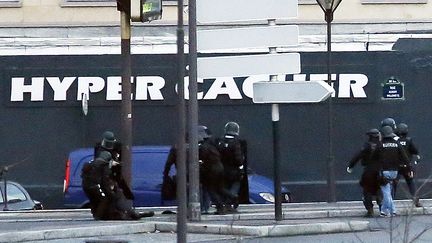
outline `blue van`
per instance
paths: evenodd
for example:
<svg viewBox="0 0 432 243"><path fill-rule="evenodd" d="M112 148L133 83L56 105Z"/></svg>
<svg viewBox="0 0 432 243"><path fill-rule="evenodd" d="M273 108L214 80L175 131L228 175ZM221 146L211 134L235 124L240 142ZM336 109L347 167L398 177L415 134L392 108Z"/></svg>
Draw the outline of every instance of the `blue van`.
<svg viewBox="0 0 432 243"><path fill-rule="evenodd" d="M163 177L162 174L171 146L132 146L132 190L135 196L134 206L138 207L159 206L166 206L175 205L176 201L163 201L161 197L161 190ZM88 208L89 201L82 189L81 182L81 169L83 164L93 159L94 148L81 148L71 152L66 162L66 166L64 184L64 207L69 208ZM249 171L248 175L249 189L249 198L251 203L274 203L274 198L273 193L274 189L272 180L268 178ZM291 202L291 195L287 188L282 187L282 202Z"/></svg>

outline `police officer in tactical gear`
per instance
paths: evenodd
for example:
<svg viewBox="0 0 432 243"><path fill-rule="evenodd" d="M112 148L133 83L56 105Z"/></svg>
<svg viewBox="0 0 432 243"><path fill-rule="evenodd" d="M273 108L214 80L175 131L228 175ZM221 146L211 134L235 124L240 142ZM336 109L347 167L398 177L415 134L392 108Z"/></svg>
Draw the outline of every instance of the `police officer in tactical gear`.
<svg viewBox="0 0 432 243"><path fill-rule="evenodd" d="M113 178L111 168L117 164L118 162L113 161L111 155L108 151L102 151L96 159L84 165L82 171L82 183L83 189L90 201L91 212L94 218L98 220L137 220L144 216L136 212L130 207L117 183Z"/></svg>
<svg viewBox="0 0 432 243"><path fill-rule="evenodd" d="M368 141L364 144L362 148L350 161L347 168L347 172L351 173L354 166L360 161L363 168L363 172L360 181L360 185L363 189L363 203L367 211L365 217L373 217L374 213L372 200L374 196L379 208L381 208L382 198L378 176L380 170L380 166L377 160L373 156L375 151L377 147L380 143L380 133L378 129L370 129L366 134L368 137Z"/></svg>
<svg viewBox="0 0 432 243"><path fill-rule="evenodd" d="M380 216L387 217L396 215L396 209L393 202L392 193L392 189L394 181L397 177L398 171L400 167L407 166L409 163L409 159L404 150L403 146L396 140L394 139L395 135L391 126L385 126L381 128L382 138L382 142L378 147L376 151L375 155L379 162L381 169L381 189L383 196L383 201Z"/></svg>
<svg viewBox="0 0 432 243"><path fill-rule="evenodd" d="M112 191L110 187L112 183L110 179L110 172L108 164L112 160L111 153L104 151L94 160L90 162L84 164L81 175L82 179L82 186L84 191L90 202L91 212L94 218L98 220L100 219L104 219L107 213L106 213L109 207L110 202L108 198L108 192Z"/></svg>
<svg viewBox="0 0 432 243"><path fill-rule="evenodd" d="M381 121L381 128L385 126L390 126L393 130L393 131L397 129L396 123L394 119L389 117L386 118Z"/></svg>
<svg viewBox="0 0 432 243"><path fill-rule="evenodd" d="M109 131L105 131L102 136L102 141L96 144L94 148L95 161L99 158L106 158L107 153L111 155L108 163L97 163L98 167L103 167L104 174L100 175L104 178L109 177L109 180L105 179L106 183L110 183L111 190L105 192L106 195L109 191L109 195L106 199L109 201L108 211L104 210L103 217L100 219L138 219L142 217L149 217L154 215L153 211L136 213L132 207L132 200L134 200L134 196L132 191L128 185L122 174L121 157L121 143L117 141L113 132Z"/></svg>
<svg viewBox="0 0 432 243"><path fill-rule="evenodd" d="M94 148L94 154L95 158L98 157L101 152L104 151L111 153L112 159L118 162L112 169L112 175L125 195L126 198L130 200L134 200L134 196L128 184L124 178L122 172L122 166L120 162L121 160L121 144L116 138L113 132L109 131L105 131L102 135L102 139L101 142L96 144Z"/></svg>
<svg viewBox="0 0 432 243"><path fill-rule="evenodd" d="M210 138L210 136L206 127L199 125L198 128L198 140L200 171L200 179L203 189L203 193L208 193L212 202L216 205L216 214L225 214L226 210L225 199L233 200L235 196L225 189L224 180L220 180L224 177L224 167L221 161L221 156L217 148L214 143ZM204 205L204 213L208 210L209 205Z"/></svg>
<svg viewBox="0 0 432 243"><path fill-rule="evenodd" d="M416 164L420 158L418 149L414 144L411 137L408 136L408 126L404 123L400 123L397 127L396 133L399 137L399 141L403 147L411 162L405 167L400 167L398 171L398 176L395 182L394 189L394 194L396 194L396 188L399 180L402 175L404 177L416 207L420 207L422 206L419 201L419 199L416 195L416 188L414 180L414 169L412 163Z"/></svg>
<svg viewBox="0 0 432 243"><path fill-rule="evenodd" d="M245 185L244 180L247 180L246 149L246 142L239 138L240 126L235 122L228 122L225 126L225 133L223 137L218 140L218 148L221 155L223 166L224 164L224 170L225 186L235 198L231 203L233 208L228 208L228 210L236 211L236 209L238 206L239 202L244 202L244 199L240 200L241 188L244 190ZM246 204L248 201L248 197L247 199Z"/></svg>

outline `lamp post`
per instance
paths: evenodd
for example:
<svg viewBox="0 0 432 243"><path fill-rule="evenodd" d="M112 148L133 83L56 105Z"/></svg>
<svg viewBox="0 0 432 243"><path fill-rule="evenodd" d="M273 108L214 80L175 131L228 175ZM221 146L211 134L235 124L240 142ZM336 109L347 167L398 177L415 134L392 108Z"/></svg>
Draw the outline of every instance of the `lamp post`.
<svg viewBox="0 0 432 243"><path fill-rule="evenodd" d="M333 144L333 140L332 136L333 130L333 117L332 96L328 100L328 149L327 172L328 199L328 202L336 202L336 193L335 176L334 165ZM331 23L333 20L333 16L334 12L341 2L343 0L316 0L319 5L323 11L325 15L325 20L327 23L327 80L329 85L332 86L331 71L330 69L331 65Z"/></svg>

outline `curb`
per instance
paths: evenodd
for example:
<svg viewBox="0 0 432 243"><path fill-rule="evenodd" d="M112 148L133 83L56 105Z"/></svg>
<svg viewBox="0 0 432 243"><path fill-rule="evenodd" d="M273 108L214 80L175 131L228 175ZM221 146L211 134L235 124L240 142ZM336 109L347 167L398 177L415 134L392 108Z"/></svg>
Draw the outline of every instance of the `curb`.
<svg viewBox="0 0 432 243"><path fill-rule="evenodd" d="M231 235L254 236L270 237L277 236L286 236L312 234L333 233L353 232L369 230L369 221L350 221L346 222L329 222L319 223L297 224L264 225L262 226L246 226L213 224L193 223L188 225L186 230L190 233L224 234ZM176 232L176 223L166 222L162 223L156 223L156 229L162 232Z"/></svg>
<svg viewBox="0 0 432 243"><path fill-rule="evenodd" d="M75 227L64 229L50 229L27 231L21 231L4 233L0 233L0 242L12 242L33 241L37 241L59 239L64 239L86 237L129 234L140 233L147 233L155 231L155 223L145 222L144 223L124 224L106 225L102 226L88 227Z"/></svg>
<svg viewBox="0 0 432 243"><path fill-rule="evenodd" d="M352 232L369 230L369 221L349 221L345 222L319 223L283 225L245 226L218 224L192 223L188 223L187 228L188 233L218 234L227 235L256 236L285 236L311 234ZM35 241L76 238L115 235L143 233L151 233L156 231L165 232L176 232L177 228L177 224L173 222L145 222L141 223L132 223L109 225L90 227L76 227L64 229L54 229L14 232L0 233L0 242L12 242Z"/></svg>

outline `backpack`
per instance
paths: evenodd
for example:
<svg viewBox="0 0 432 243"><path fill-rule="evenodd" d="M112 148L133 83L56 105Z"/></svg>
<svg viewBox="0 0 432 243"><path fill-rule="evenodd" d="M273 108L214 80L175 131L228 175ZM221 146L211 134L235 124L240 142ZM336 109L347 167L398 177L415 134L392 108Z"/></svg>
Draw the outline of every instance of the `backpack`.
<svg viewBox="0 0 432 243"><path fill-rule="evenodd" d="M82 168L81 171L82 185L84 186L88 186L90 187L101 183L101 179L100 170L94 160L93 159L89 161L84 163Z"/></svg>
<svg viewBox="0 0 432 243"><path fill-rule="evenodd" d="M233 167L237 168L242 165L243 162L241 156L242 158L242 154L241 147L238 139L220 138L217 144L217 148L221 156L222 163L226 166Z"/></svg>

